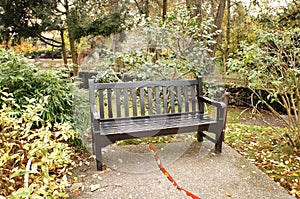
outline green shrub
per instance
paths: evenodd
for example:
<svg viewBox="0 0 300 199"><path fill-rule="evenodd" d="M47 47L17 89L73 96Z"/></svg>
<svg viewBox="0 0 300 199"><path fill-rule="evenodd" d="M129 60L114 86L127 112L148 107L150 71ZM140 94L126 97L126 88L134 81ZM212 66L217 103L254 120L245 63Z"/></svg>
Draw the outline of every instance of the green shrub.
<svg viewBox="0 0 300 199"><path fill-rule="evenodd" d="M12 94L7 93L0 90L0 98L2 102L2 106L0 110L0 147L0 195L10 198L59 198L68 197L65 190L67 183L67 179L66 175L68 171L68 166L71 162L71 157L74 151L67 143L68 140L77 137L77 133L71 129L72 127L68 124L55 124L47 123L36 129L34 123L40 121L44 109L43 105L45 104L42 97L39 101L33 100L28 100L28 104L23 106L21 109L22 114L15 112L12 107L18 107Z"/></svg>
<svg viewBox="0 0 300 199"><path fill-rule="evenodd" d="M7 51L3 49L0 49L0 90L6 89L5 91L14 95L16 102L20 107L15 107L15 110L20 112L22 106L28 104L28 99L34 99L38 100L45 97L46 101L45 108L41 114L41 122L44 123L48 121L52 124L57 123L55 122L62 123L68 121L72 122L73 106L73 87L64 76L64 74L58 71L43 70L34 65L29 63L22 57L13 53L12 51ZM0 99L0 105L4 102Z"/></svg>
<svg viewBox="0 0 300 199"><path fill-rule="evenodd" d="M259 100L256 106L261 105L266 106L281 123L288 129L285 138L288 139L290 144L296 147L300 146L300 64L300 45L297 43L298 39L294 36L300 34L300 30L296 28L284 30L276 30L271 29L265 30L256 29L256 38L257 42L252 44L244 44L240 46L241 49L234 54L228 61L229 72L239 74L239 78L246 82L246 86L257 96ZM284 111L288 117L282 117L281 109ZM279 110L273 107L274 102L280 108Z"/></svg>

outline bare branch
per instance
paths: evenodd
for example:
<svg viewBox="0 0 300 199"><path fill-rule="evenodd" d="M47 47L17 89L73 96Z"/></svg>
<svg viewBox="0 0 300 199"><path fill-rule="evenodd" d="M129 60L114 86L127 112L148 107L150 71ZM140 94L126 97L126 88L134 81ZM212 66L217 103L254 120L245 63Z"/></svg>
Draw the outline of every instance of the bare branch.
<svg viewBox="0 0 300 199"><path fill-rule="evenodd" d="M61 47L63 46L58 44L62 44L61 43L52 39L47 38L41 35L39 35L38 38L43 42L51 46L60 48ZM57 44L54 44L55 43Z"/></svg>

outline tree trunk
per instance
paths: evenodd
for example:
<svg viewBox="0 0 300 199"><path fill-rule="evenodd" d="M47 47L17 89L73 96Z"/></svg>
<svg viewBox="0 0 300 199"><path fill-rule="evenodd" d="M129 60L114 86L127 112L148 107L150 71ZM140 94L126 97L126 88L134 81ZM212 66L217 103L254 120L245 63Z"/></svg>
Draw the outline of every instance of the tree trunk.
<svg viewBox="0 0 300 199"><path fill-rule="evenodd" d="M146 17L150 16L149 15L149 0L144 0L146 1L142 0L143 1L139 2L136 0L134 2L138 9L140 14L145 14ZM115 0L111 0L111 4L112 6L114 2L113 1Z"/></svg>
<svg viewBox="0 0 300 199"><path fill-rule="evenodd" d="M186 6L188 10L190 10L192 6L192 0L186 0Z"/></svg>
<svg viewBox="0 0 300 199"><path fill-rule="evenodd" d="M202 8L203 0L186 0L186 6L189 11L192 7L195 7L195 9L193 13L193 16L199 15L200 22L201 20L202 22L203 14Z"/></svg>
<svg viewBox="0 0 300 199"><path fill-rule="evenodd" d="M146 15L147 18L149 15L149 11L150 13L149 9L150 5L149 4L149 0L146 0L145 3L144 7L144 11Z"/></svg>
<svg viewBox="0 0 300 199"><path fill-rule="evenodd" d="M221 30L224 14L225 10L226 0L220 0L216 16L214 21L214 25L217 27L213 30L215 31L216 30ZM212 46L212 56L215 56L215 53L217 49L219 41L220 41L220 37L219 35L215 37L216 41L218 42Z"/></svg>
<svg viewBox="0 0 300 199"><path fill-rule="evenodd" d="M167 12L167 0L163 0L163 7L162 18L164 22L165 20L165 19Z"/></svg>
<svg viewBox="0 0 300 199"><path fill-rule="evenodd" d="M62 29L60 32L61 39L62 43L61 41L62 45L62 56L65 68L66 66L67 68L67 62L68 64L67 57L66 46L64 38L64 32Z"/></svg>
<svg viewBox="0 0 300 199"><path fill-rule="evenodd" d="M114 33L111 35L112 41L112 52L116 53L117 52L121 52L120 37L120 33ZM119 7L118 0L110 0L110 6L111 4L110 11L110 12L114 12L115 10L119 10ZM124 66L124 64L120 59L116 59L115 62L115 69L116 71L120 71Z"/></svg>
<svg viewBox="0 0 300 199"><path fill-rule="evenodd" d="M69 39L71 52L73 67L73 76L77 76L78 72L78 56L77 49L75 43L75 42L70 34L69 35Z"/></svg>
<svg viewBox="0 0 300 199"><path fill-rule="evenodd" d="M68 31L68 33L70 45L71 54L73 66L73 76L77 76L78 72L78 55L77 50L74 39L73 40L71 33L70 35L70 31ZM72 26L70 22L69 15L69 5L68 0L66 0L64 1L64 5L66 12L66 18L67 24L69 29L73 27Z"/></svg>
<svg viewBox="0 0 300 199"><path fill-rule="evenodd" d="M231 31L230 26L231 26L230 21L231 14L230 10L231 6L231 0L227 0L227 19L226 36L226 45L224 55L223 65L224 67L224 73L225 75L227 71L227 67L226 63L228 59L229 50L230 42L230 29Z"/></svg>

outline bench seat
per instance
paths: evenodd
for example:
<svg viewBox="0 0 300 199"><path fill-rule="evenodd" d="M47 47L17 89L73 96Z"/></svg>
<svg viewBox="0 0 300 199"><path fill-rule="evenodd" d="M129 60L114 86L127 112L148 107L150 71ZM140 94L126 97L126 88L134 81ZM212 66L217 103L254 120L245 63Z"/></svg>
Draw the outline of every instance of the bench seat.
<svg viewBox="0 0 300 199"><path fill-rule="evenodd" d="M197 113L192 114L185 114L177 115L179 114L169 115L152 116L131 118L115 119L110 119L100 122L100 131L98 132L102 135L117 134L132 134L140 132L146 133L147 132L152 133L150 132L156 133L152 135L157 135L161 130L167 131L175 133L179 133L181 128L184 132L188 131L190 132L197 131L199 126L209 125L216 124L215 120L205 115Z"/></svg>

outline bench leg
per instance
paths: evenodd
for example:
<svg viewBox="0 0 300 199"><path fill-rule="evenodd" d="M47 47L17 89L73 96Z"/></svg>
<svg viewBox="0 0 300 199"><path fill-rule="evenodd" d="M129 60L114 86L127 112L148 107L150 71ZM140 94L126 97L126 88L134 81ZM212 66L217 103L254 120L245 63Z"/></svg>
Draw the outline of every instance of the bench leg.
<svg viewBox="0 0 300 199"><path fill-rule="evenodd" d="M203 133L202 131L198 131L197 134L197 141L199 142L203 142L204 138Z"/></svg>
<svg viewBox="0 0 300 199"><path fill-rule="evenodd" d="M98 171L100 171L104 170L103 162L102 157L102 148L107 145L104 145L103 143L103 139L106 137L99 135L101 134L94 134L94 154L96 157L96 166Z"/></svg>
<svg viewBox="0 0 300 199"><path fill-rule="evenodd" d="M102 153L101 147L100 145L96 145L94 146L95 148L96 164L97 170L99 171L101 171L105 168L103 168Z"/></svg>
<svg viewBox="0 0 300 199"><path fill-rule="evenodd" d="M201 131L199 130L201 129L198 129L197 134L197 141L199 142L203 142L204 141L204 137L207 136Z"/></svg>
<svg viewBox="0 0 300 199"><path fill-rule="evenodd" d="M219 138L218 139L215 145L215 152L218 154L222 153L222 143L224 140L224 130L222 130L222 131Z"/></svg>

